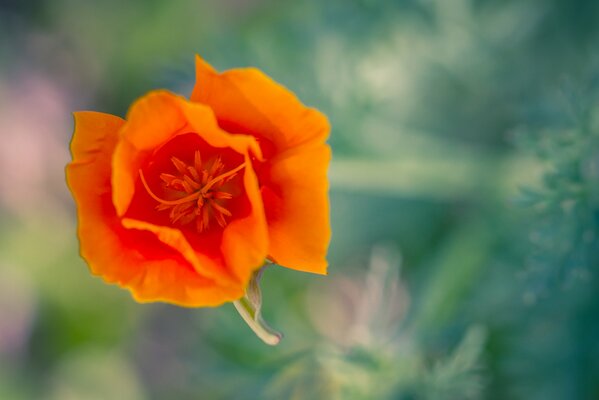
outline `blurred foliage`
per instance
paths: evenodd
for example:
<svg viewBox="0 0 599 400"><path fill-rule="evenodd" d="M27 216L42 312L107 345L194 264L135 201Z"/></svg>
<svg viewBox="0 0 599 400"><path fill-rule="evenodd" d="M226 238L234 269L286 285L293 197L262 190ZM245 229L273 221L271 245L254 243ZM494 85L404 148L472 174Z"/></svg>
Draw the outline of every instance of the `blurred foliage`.
<svg viewBox="0 0 599 400"><path fill-rule="evenodd" d="M4 172L0 188L0 399L74 398L277 399L599 399L599 279L599 53L599 3L588 0L311 0L299 2L267 0L147 1L0 1L0 167ZM274 267L267 269L262 282L265 318L286 335L279 347L266 347L250 333L231 305L209 310L189 310L161 304L136 305L127 293L91 276L77 254L74 212L63 174L72 127L70 112L85 108L125 116L129 103L149 90L162 87L188 94L194 80L193 53L199 53L220 69L251 65L260 68L297 93L304 102L325 111L332 123L331 209L334 235L329 255L330 275L322 278Z"/></svg>
<svg viewBox="0 0 599 400"><path fill-rule="evenodd" d="M553 117L562 121L560 125L555 124L521 131L516 134L516 141L523 150L531 151L545 164L545 172L538 187L524 188L516 203L531 209L534 221L530 234L534 247L529 259L529 270L535 275L539 275L549 281L542 283L540 289L552 289L556 286L572 285L572 280L589 280L593 272L592 268L596 265L599 248L599 190L597 186L599 175L599 101L596 80L589 80L591 86L582 91L567 86L561 92L564 105L562 112Z"/></svg>

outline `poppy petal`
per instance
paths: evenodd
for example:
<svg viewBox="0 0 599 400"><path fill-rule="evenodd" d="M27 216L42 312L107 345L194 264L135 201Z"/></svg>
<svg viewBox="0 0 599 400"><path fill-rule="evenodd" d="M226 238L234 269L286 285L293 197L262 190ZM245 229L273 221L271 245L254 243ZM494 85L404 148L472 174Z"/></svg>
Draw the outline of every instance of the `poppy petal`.
<svg viewBox="0 0 599 400"><path fill-rule="evenodd" d="M225 126L230 126L241 131L232 133L248 133L267 140L279 151L311 142L324 142L328 136L330 128L326 117L317 110L304 106L294 94L255 68L235 69L219 73L200 57L196 55L196 82L190 100L208 105L213 110L219 122Z"/></svg>
<svg viewBox="0 0 599 400"><path fill-rule="evenodd" d="M218 263L203 254L195 252L194 250L180 230L173 228L163 226L159 226L143 221L131 218L123 218L122 221L123 226L128 229L135 229L150 232L156 236L159 241L171 247L180 253L183 258L189 263L198 274L206 278L211 279L223 286L229 286L236 283L235 278Z"/></svg>
<svg viewBox="0 0 599 400"><path fill-rule="evenodd" d="M329 216L328 185L326 173L331 157L330 147L324 145L296 147L271 160L272 165L262 188L262 193L269 231L269 254L276 263L292 269L322 274L326 274L327 265L326 254L331 235Z"/></svg>
<svg viewBox="0 0 599 400"><path fill-rule="evenodd" d="M165 91L154 91L136 101L131 107L127 117L127 121L121 132L121 138L115 150L113 159L112 172L113 201L119 216L124 215L134 195L138 172L145 157L151 154L153 150L173 137L185 127L186 123L174 100L175 96Z"/></svg>
<svg viewBox="0 0 599 400"><path fill-rule="evenodd" d="M246 193L249 200L251 208L250 212L247 216L234 220L225 228L221 247L223 255L227 264L233 268L237 276L244 282L248 281L252 272L263 265L268 251L268 234L263 205L256 176L252 168L245 168L243 179ZM248 156L246 156L246 165L252 166Z"/></svg>

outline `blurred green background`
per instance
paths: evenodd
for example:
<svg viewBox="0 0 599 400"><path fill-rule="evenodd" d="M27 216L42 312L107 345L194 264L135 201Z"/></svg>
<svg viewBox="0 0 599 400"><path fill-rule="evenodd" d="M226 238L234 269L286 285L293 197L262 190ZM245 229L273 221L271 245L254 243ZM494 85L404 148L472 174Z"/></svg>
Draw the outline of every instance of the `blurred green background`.
<svg viewBox="0 0 599 400"><path fill-rule="evenodd" d="M334 0L282 1L270 0L150 1L2 0L0 10L0 399L598 399L599 395L599 57L599 2L579 0ZM91 276L77 252L75 209L63 179L74 110L97 110L124 116L130 103L151 89L164 88L188 95L194 82L194 53L199 53L218 69L255 65L295 92L307 104L325 111L332 123L331 203L333 228L329 277L320 277L275 267L268 269L263 280L265 318L286 334L282 344L272 349L258 341L229 304L217 309L185 309L162 304L136 305L128 293Z"/></svg>

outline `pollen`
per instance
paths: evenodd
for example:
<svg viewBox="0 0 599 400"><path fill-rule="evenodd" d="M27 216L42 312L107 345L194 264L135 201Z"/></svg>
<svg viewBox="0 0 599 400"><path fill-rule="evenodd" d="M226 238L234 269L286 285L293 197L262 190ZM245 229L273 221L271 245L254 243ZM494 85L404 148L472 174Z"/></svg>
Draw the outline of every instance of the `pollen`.
<svg viewBox="0 0 599 400"><path fill-rule="evenodd" d="M232 194L225 189L225 184L231 180L245 167L245 162L231 170L224 172L225 167L219 155L210 162L203 163L200 152L196 150L194 154L193 164L189 165L176 157L171 157L171 161L176 170L176 174L163 173L159 175L163 188L173 192L180 197L170 200L165 200L156 195L150 188L141 169L139 171L141 181L148 194L159 203L155 208L159 211L168 211L170 221L174 224L187 225L195 223L195 227L198 232L206 231L214 221L222 228L226 226L232 214L227 207L227 201L233 198Z"/></svg>

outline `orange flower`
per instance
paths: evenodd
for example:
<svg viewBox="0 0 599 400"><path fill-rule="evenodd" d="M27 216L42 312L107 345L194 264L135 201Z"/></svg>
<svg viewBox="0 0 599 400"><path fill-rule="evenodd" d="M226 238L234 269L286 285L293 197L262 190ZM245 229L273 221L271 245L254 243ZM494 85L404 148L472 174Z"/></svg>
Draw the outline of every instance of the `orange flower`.
<svg viewBox="0 0 599 400"><path fill-rule="evenodd" d="M236 69L220 74L198 57L196 85L190 101L166 91L153 91L132 104L125 121L112 115L93 112L75 112L75 130L71 146L73 160L67 167L67 181L77 205L81 254L95 274L129 289L138 301L163 301L186 306L213 306L242 297L252 274L268 259L289 268L324 274L327 266L325 257L330 235L326 172L330 159L330 149L325 143L329 130L327 119L316 110L305 107L292 93L255 69Z"/></svg>

